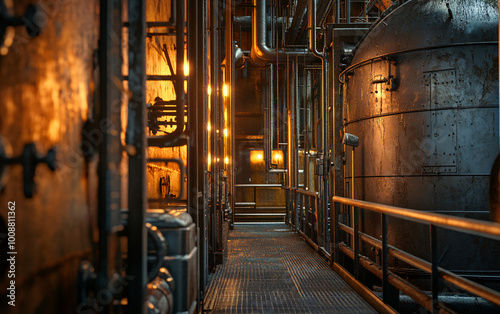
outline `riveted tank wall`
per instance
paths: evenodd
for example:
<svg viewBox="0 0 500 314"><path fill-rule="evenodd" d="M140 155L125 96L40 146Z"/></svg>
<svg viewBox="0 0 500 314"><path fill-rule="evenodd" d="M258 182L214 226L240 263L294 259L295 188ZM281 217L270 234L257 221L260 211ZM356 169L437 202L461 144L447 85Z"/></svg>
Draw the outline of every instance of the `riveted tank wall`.
<svg viewBox="0 0 500 314"><path fill-rule="evenodd" d="M345 131L360 137L360 147L355 149L355 198L373 202L429 211L435 211L478 219L488 219L488 183L490 170L498 151L498 5L497 1L471 0L445 1L439 0L416 0L407 2L381 20L357 47L352 63L352 68L345 77L344 92L344 105ZM477 257L481 250L494 244L480 242L469 237L460 237L455 233L439 232L441 253L446 251L445 266L458 267L465 265L479 269L485 265ZM399 220L390 231L390 243L424 257L428 257L428 227L410 225ZM365 231L380 237L379 216L366 214L363 218ZM347 158L345 187L351 192L351 158ZM470 255L464 253L468 247Z"/></svg>

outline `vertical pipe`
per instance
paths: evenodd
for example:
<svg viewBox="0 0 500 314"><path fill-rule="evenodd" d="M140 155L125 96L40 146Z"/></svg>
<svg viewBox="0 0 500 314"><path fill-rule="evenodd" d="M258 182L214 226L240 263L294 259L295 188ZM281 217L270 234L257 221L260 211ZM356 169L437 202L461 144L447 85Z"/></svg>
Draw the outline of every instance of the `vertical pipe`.
<svg viewBox="0 0 500 314"><path fill-rule="evenodd" d="M293 143L294 147L293 152L294 150L294 170L295 180L294 178L295 186L294 186L297 190L299 187L299 150L298 146L299 140L299 126L300 116L299 109L300 103L298 100L298 91L299 93L298 84L298 65L297 58L296 56L292 62L291 61L292 67L293 82L292 87L292 95L294 110L294 141Z"/></svg>
<svg viewBox="0 0 500 314"><path fill-rule="evenodd" d="M351 23L351 2L350 0L346 0L346 23L349 24Z"/></svg>
<svg viewBox="0 0 500 314"><path fill-rule="evenodd" d="M262 71L261 72L261 78L262 82L267 83L264 88L265 92L262 101L262 108L264 121L263 140L264 160L266 172L271 168L270 138L269 140L270 126L270 103L271 93L270 88L270 67L269 67Z"/></svg>
<svg viewBox="0 0 500 314"><path fill-rule="evenodd" d="M323 156L322 160L323 162L322 169L323 167L322 179L321 200L322 206L320 218L322 222L318 227L319 227L322 240L326 237L325 226L326 219L321 219L327 216L328 208L328 158L329 160L328 151L328 116L327 85L328 65L326 55L327 54L318 52L316 45L316 0L309 0L308 5L309 35L309 48L315 57L321 58L322 64L321 106L322 126L321 130L322 136L322 148Z"/></svg>
<svg viewBox="0 0 500 314"><path fill-rule="evenodd" d="M322 64L323 73L322 77L323 103L323 132L324 136L323 138L324 144L323 157L324 165L323 163L324 174L323 178L324 182L323 213L322 217L325 217L324 222L322 233L322 239L325 239L324 245L326 245L326 238L328 235L328 222L326 218L328 215L329 193L329 161L330 157L329 152L329 115L328 86L328 78L329 72L328 63L328 59L325 51L323 54L324 56Z"/></svg>
<svg viewBox="0 0 500 314"><path fill-rule="evenodd" d="M112 186L109 182L112 174L108 166L111 161L110 143L111 139L109 132L102 132L103 139L99 149L98 178L98 215L97 219L99 234L99 241L98 245L99 255L97 266L97 289L106 289L109 279L108 275L109 267L108 259L109 253L109 238L111 230L111 204ZM100 94L99 105L99 119L104 122L111 117L111 109L109 105L112 103L112 84L110 78L113 74L112 61L113 44L112 40L113 32L113 10L114 8L112 0L100 0L100 28L99 51L99 63ZM103 313L109 313L108 307L103 307Z"/></svg>
<svg viewBox="0 0 500 314"><path fill-rule="evenodd" d="M208 83L208 62L206 57L208 52L207 45L207 0L190 0L199 4L198 19L199 22L197 30L200 44L198 52L197 74L199 77L199 82L200 86L197 90L199 96L198 111L199 115L198 124L199 125L198 134L199 139L198 144L198 150L204 156L208 156L208 133L205 127L208 117L208 96L206 92ZM200 290L203 297L204 288L208 281L208 227L209 223L208 218L208 200L209 194L207 173L208 171L208 166L206 162L203 162L203 167L198 167L199 171L200 183L202 186L202 195L198 198L199 206L199 221L200 239L199 243L200 247Z"/></svg>
<svg viewBox="0 0 500 314"><path fill-rule="evenodd" d="M270 91L269 104L268 106L269 110L269 145L270 158L269 163L270 165L273 164L272 159L272 154L274 147L273 147L275 123L274 122L274 111L275 103L274 105L275 100L274 95L274 64L270 64L269 87Z"/></svg>
<svg viewBox="0 0 500 314"><path fill-rule="evenodd" d="M200 140L198 136L198 109L197 107L199 94L197 92L199 85L199 79L196 72L192 70L198 67L198 37L197 30L198 26L197 11L197 1L189 0L187 15L188 21L187 26L188 40L188 61L191 72L188 78L188 93L187 97L188 105L188 123L187 128L190 134L187 155L188 165L187 169L188 175L188 187L187 192L188 212L191 216L195 224L199 225L198 210L197 193L191 193L199 189L197 168L200 162L197 151L198 147L197 142Z"/></svg>
<svg viewBox="0 0 500 314"><path fill-rule="evenodd" d="M234 197L235 193L234 189L235 177L234 165L235 147L235 133L234 129L235 115L235 82L236 72L234 59L235 51L234 31L233 24L233 0L226 0L227 13L226 17L226 21L229 21L227 26L228 40L230 44L230 54L231 60L228 65L230 70L229 74L230 88L230 101L228 109L229 113L228 116L230 120L229 127L229 157L230 164L228 165L230 173L229 176L230 180L229 184L230 202L232 216L230 228L234 230L234 220L235 216L234 209L234 204L235 200Z"/></svg>
<svg viewBox="0 0 500 314"><path fill-rule="evenodd" d="M128 261L129 267L128 274L132 279L128 287L128 308L130 313L145 313L145 303L146 275L147 267L146 263L147 249L145 223L145 214L147 194L146 161L146 139L145 128L146 124L145 97L146 77L145 68L146 18L146 6L144 0L129 0L128 7L128 13L130 26L129 31L129 89L132 94L129 101L128 109L127 141L133 152L129 156L129 190L128 194L129 200L128 233Z"/></svg>
<svg viewBox="0 0 500 314"><path fill-rule="evenodd" d="M211 104L210 119L212 127L210 133L211 142L210 144L211 160L210 207L210 221L209 225L210 231L210 264L212 269L214 269L216 265L217 233L218 224L217 215L218 179L217 149L217 115L218 95L219 91L218 86L218 77L219 67L217 50L218 40L217 32L218 26L217 11L218 5L218 1L214 0L210 0L210 51L209 55L210 61L210 83L212 90L210 98L211 98Z"/></svg>
<svg viewBox="0 0 500 314"><path fill-rule="evenodd" d="M307 88L308 84L309 72L304 68L303 81L303 93L304 101L303 99L304 111L304 137L303 154L304 164L303 168L304 178L304 190L308 190L309 184L308 179L309 181L309 122L308 101Z"/></svg>
<svg viewBox="0 0 500 314"><path fill-rule="evenodd" d="M216 22L216 30L217 35L216 50L217 48L216 57L217 62L214 64L214 68L217 74L217 79L216 83L218 88L217 99L215 114L215 119L214 123L216 132L214 137L216 150L216 170L215 174L216 178L216 194L217 196L215 205L216 211L217 226L216 249L216 264L220 264L222 260L223 239L222 234L223 227L222 198L222 180L224 156L224 143L221 139L223 136L223 117L224 99L223 95L224 81L224 74L221 69L221 63L225 45L223 27L222 23L225 3L217 1Z"/></svg>
<svg viewBox="0 0 500 314"><path fill-rule="evenodd" d="M351 198L354 199L355 197L354 175L354 145L352 148L351 168ZM352 208L351 214L351 218L354 217L354 209ZM353 229L354 227L354 226L357 222L356 223L353 219L352 224Z"/></svg>
<svg viewBox="0 0 500 314"><path fill-rule="evenodd" d="M204 288L203 277L205 271L203 265L204 238L203 235L203 216L199 214L204 209L197 191L203 191L203 174L199 172L203 167L202 153L200 151L199 141L203 141L203 133L199 134L202 124L199 124L200 116L200 111L204 109L199 107L203 95L198 92L203 89L202 80L200 75L201 71L193 71L193 69L202 69L199 65L200 59L199 51L201 50L201 33L198 32L201 21L198 19L200 6L198 0L187 0L187 59L189 63L190 73L188 80L187 98L188 106L188 118L187 128L189 135L189 143L187 151L187 175L188 179L187 200L187 205L188 211L197 227L197 237L198 255L196 281L197 291L197 303L200 307Z"/></svg>
<svg viewBox="0 0 500 314"><path fill-rule="evenodd" d="M340 0L335 0L336 2L336 8L335 23L338 24L340 23Z"/></svg>

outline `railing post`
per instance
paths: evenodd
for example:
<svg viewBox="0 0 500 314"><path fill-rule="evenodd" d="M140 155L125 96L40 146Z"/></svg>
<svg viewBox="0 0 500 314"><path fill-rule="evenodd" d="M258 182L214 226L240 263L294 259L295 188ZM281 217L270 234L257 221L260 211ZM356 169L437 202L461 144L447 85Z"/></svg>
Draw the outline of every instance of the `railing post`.
<svg viewBox="0 0 500 314"><path fill-rule="evenodd" d="M303 194L298 192L298 197L300 204L301 222L301 231L305 234L307 235L308 219L309 218L305 208L304 200L304 196Z"/></svg>
<svg viewBox="0 0 500 314"><path fill-rule="evenodd" d="M298 205L298 199L296 190L294 187L293 192L294 211L295 229L296 230L300 230L300 227L299 222L300 224L299 218L300 220Z"/></svg>
<svg viewBox="0 0 500 314"><path fill-rule="evenodd" d="M438 297L439 285L438 262L437 241L436 226L430 224L430 235L431 257L432 271L431 276L431 280L432 300L433 306L432 313L438 313L439 311Z"/></svg>
<svg viewBox="0 0 500 314"><path fill-rule="evenodd" d="M340 239L339 238L339 229L338 222L340 211L340 204L337 203L332 200L332 204L334 208L335 209L331 211L332 215L331 220L332 225L331 228L332 232L331 233L332 237L331 242L331 247L332 245L331 252L333 256L331 260L331 266L333 266L333 263L338 263L339 261L339 255L340 255L338 243Z"/></svg>
<svg viewBox="0 0 500 314"><path fill-rule="evenodd" d="M317 217L319 205L318 203L319 201L317 195L313 197L314 205L316 214L316 218ZM316 235L318 247L321 247L323 243L322 244L322 240L320 243L320 238L321 236L319 232L317 232ZM317 225L319 229L319 226L320 223L317 218L316 220L316 225ZM324 221L326 219L328 218L325 216L323 216Z"/></svg>
<svg viewBox="0 0 500 314"><path fill-rule="evenodd" d="M354 231L353 237L354 261L354 275L356 279L359 279L359 216L359 209L355 206L353 206L354 215L353 219Z"/></svg>
<svg viewBox="0 0 500 314"><path fill-rule="evenodd" d="M388 219L387 215L383 214L382 215L382 260L383 276L382 280L383 288L383 299L386 303L387 301L387 294L389 282L388 281L388 238L387 234L388 230L387 222L388 224Z"/></svg>
<svg viewBox="0 0 500 314"><path fill-rule="evenodd" d="M285 223L288 224L288 210L290 207L289 208L289 203L288 198L289 200L288 191L286 188L285 190Z"/></svg>
<svg viewBox="0 0 500 314"><path fill-rule="evenodd" d="M383 276L382 280L383 286L383 301L391 306L393 309L398 310L399 306L399 290L390 284L388 279L389 275L388 266L388 216L385 214L381 214L382 218L382 260Z"/></svg>

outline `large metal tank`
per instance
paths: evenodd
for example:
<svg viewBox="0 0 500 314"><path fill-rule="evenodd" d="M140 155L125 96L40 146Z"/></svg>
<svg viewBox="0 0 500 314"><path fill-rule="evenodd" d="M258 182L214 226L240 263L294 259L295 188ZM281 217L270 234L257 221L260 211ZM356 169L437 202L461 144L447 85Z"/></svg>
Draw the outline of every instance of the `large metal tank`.
<svg viewBox="0 0 500 314"><path fill-rule="evenodd" d="M429 211L433 211L479 219L488 219L488 184L490 169L499 150L498 129L499 122L498 71L498 2L494 0L415 0L404 3L377 23L357 47L350 68L344 78L344 105L345 131L360 137L360 147L355 150L355 198L373 202ZM443 266L458 268L465 266L480 269L489 263L482 263L483 249L495 245L449 232L440 232L440 249L443 255ZM400 221L391 228L389 238L391 243L423 257L428 257L428 229ZM379 216L365 214L363 221L365 231L380 236ZM352 180L350 173L352 160L348 158L346 168L346 188L350 191ZM491 260L498 259L498 251L489 253Z"/></svg>

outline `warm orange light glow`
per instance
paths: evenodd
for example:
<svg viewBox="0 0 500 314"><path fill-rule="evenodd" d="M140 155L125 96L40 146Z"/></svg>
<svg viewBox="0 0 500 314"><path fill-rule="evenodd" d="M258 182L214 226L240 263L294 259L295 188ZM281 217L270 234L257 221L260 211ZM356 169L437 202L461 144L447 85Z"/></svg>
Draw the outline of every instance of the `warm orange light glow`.
<svg viewBox="0 0 500 314"><path fill-rule="evenodd" d="M209 167L211 164L211 153L208 153L208 156L207 161Z"/></svg>
<svg viewBox="0 0 500 314"><path fill-rule="evenodd" d="M279 165L283 162L284 158L283 151L279 150L273 150L272 153L272 162L273 164L277 164Z"/></svg>
<svg viewBox="0 0 500 314"><path fill-rule="evenodd" d="M226 156L224 160L224 162L226 165L229 164L229 158Z"/></svg>
<svg viewBox="0 0 500 314"><path fill-rule="evenodd" d="M228 132L227 128L224 128L224 129L223 133L224 131L224 136L227 137L228 136Z"/></svg>
<svg viewBox="0 0 500 314"><path fill-rule="evenodd" d="M207 94L210 96L212 92L212 90L211 85L208 85L207 88Z"/></svg>
<svg viewBox="0 0 500 314"><path fill-rule="evenodd" d="M187 62L185 62L183 67L184 69L184 75L187 76L189 75L189 63Z"/></svg>
<svg viewBox="0 0 500 314"><path fill-rule="evenodd" d="M216 161L219 162L220 160L220 158L217 158Z"/></svg>
<svg viewBox="0 0 500 314"><path fill-rule="evenodd" d="M262 150L251 150L250 153L250 159L251 167L254 169L260 168L264 166L264 151Z"/></svg>
<svg viewBox="0 0 500 314"><path fill-rule="evenodd" d="M229 95L229 84L225 83L223 85L223 97L228 97Z"/></svg>
<svg viewBox="0 0 500 314"><path fill-rule="evenodd" d="M210 133L211 129L211 124L209 121L207 125L207 129Z"/></svg>
<svg viewBox="0 0 500 314"><path fill-rule="evenodd" d="M224 109L224 120L227 121L227 109Z"/></svg>

